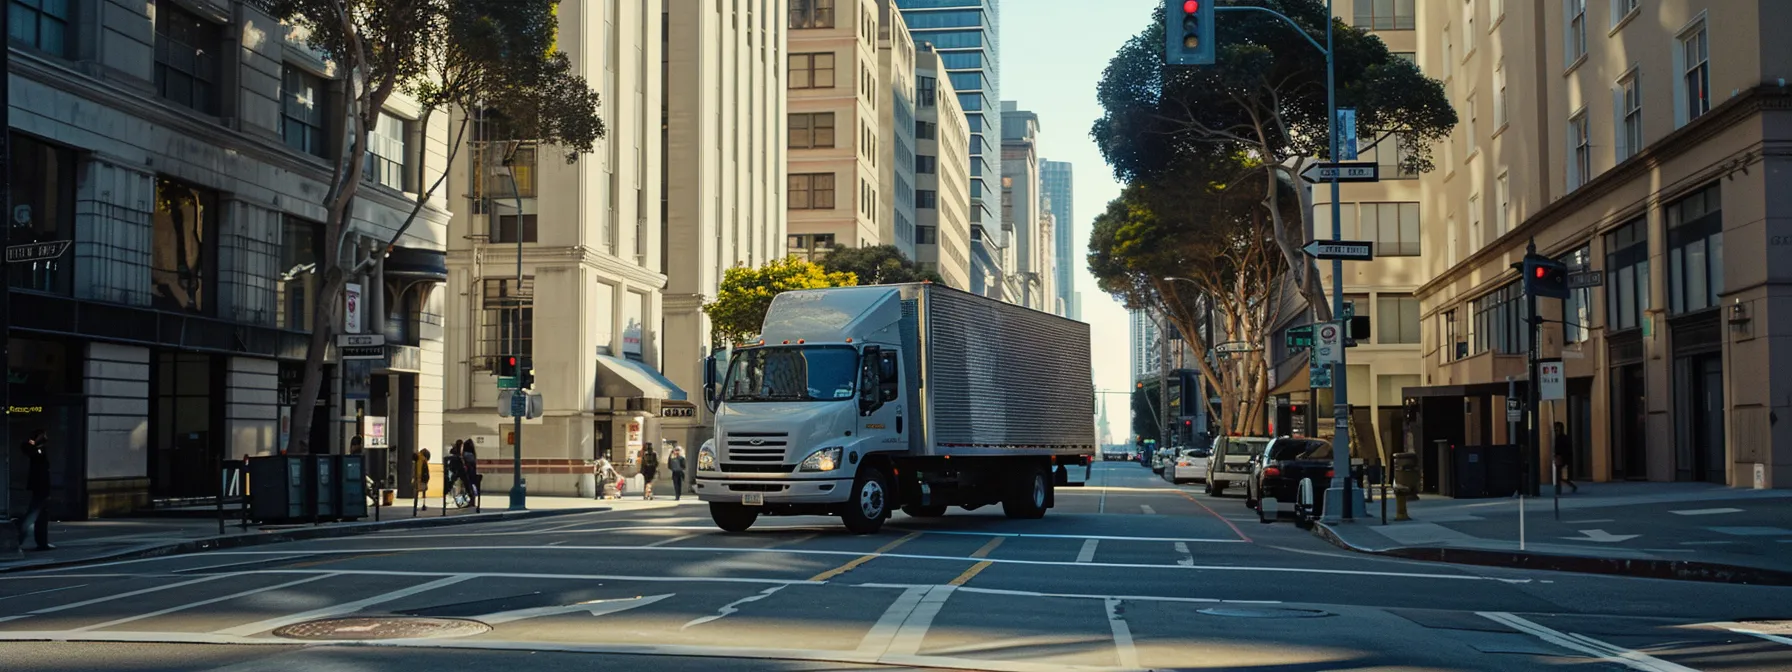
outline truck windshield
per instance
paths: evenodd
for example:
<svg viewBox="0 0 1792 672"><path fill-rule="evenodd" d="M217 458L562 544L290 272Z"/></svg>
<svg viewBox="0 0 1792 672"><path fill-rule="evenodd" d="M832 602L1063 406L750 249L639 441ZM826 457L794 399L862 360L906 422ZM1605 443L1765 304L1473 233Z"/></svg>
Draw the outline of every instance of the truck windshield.
<svg viewBox="0 0 1792 672"><path fill-rule="evenodd" d="M739 352L734 356L725 381L724 402L814 401L851 400L855 395L855 384L859 368L859 354L856 349L846 346L816 346L812 347L763 347Z"/></svg>

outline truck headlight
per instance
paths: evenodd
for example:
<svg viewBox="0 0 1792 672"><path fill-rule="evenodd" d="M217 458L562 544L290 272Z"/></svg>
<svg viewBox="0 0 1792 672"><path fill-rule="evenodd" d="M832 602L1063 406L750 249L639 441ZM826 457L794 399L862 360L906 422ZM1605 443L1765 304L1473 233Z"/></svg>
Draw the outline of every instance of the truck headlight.
<svg viewBox="0 0 1792 672"><path fill-rule="evenodd" d="M714 444L710 441L706 441L700 448L697 457L697 467L699 471L715 471L717 466Z"/></svg>
<svg viewBox="0 0 1792 672"><path fill-rule="evenodd" d="M798 472L820 472L833 471L839 467L843 448L839 447L830 447L821 449L809 455L799 466Z"/></svg>

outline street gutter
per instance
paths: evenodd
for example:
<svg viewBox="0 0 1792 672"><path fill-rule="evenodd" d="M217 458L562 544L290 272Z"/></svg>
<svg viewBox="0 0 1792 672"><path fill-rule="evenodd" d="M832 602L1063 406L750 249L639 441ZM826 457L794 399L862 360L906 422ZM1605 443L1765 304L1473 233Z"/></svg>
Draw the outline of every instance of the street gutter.
<svg viewBox="0 0 1792 672"><path fill-rule="evenodd" d="M516 521L564 515L592 513L610 511L609 506L577 509L550 509L519 511L504 511L459 515L451 517L425 517L395 520L329 524L277 530L260 533L240 533L185 540L171 543L152 543L84 557L0 566L0 574L4 574L73 567L98 563L163 557L296 541L349 537L390 530L420 529L477 523Z"/></svg>
<svg viewBox="0 0 1792 672"><path fill-rule="evenodd" d="M1440 563L1621 576L1641 578L1769 586L1792 586L1792 572L1764 568L1691 560L1615 558L1518 551L1474 549L1427 546L1405 546L1377 549L1352 544L1339 535L1332 525L1321 522L1312 527L1315 535L1342 549L1364 554Z"/></svg>

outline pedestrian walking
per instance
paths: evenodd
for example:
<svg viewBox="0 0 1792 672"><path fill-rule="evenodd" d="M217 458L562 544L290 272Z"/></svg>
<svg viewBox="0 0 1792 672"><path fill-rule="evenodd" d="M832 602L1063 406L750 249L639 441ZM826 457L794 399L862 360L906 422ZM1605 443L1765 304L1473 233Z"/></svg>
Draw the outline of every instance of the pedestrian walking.
<svg viewBox="0 0 1792 672"><path fill-rule="evenodd" d="M22 541L28 528L33 531L37 551L53 550L57 547L49 543L49 514L47 509L51 493L50 465L48 452L50 442L47 430L39 428L19 447L25 455L27 463L27 488L30 493L29 505L26 514L19 522L18 533Z"/></svg>
<svg viewBox="0 0 1792 672"><path fill-rule="evenodd" d="M685 476L687 467L687 462L681 447L673 446L668 463L674 485L675 501L681 500L684 489Z"/></svg>
<svg viewBox="0 0 1792 672"><path fill-rule="evenodd" d="M1578 493L1578 486L1573 480L1573 450L1569 436L1563 422L1555 422L1554 427L1554 433L1552 445L1555 466L1558 471L1558 482L1557 487L1558 493L1562 484L1566 484L1571 488L1571 492Z"/></svg>
<svg viewBox="0 0 1792 672"><path fill-rule="evenodd" d="M647 442L643 447L640 458L640 471L643 481L643 500L653 500L653 485L659 464L659 458L652 442Z"/></svg>
<svg viewBox="0 0 1792 672"><path fill-rule="evenodd" d="M422 510L427 511L427 497L431 475L430 468L431 452L426 448L419 448L414 458L414 486L415 490L414 499L420 501Z"/></svg>
<svg viewBox="0 0 1792 672"><path fill-rule="evenodd" d="M478 471L478 460L473 439L469 438L463 440L463 447L461 458L463 465L463 475L469 488L469 492L475 504L475 509L478 510L479 499L482 488L482 477Z"/></svg>
<svg viewBox="0 0 1792 672"><path fill-rule="evenodd" d="M443 508L447 508L449 502L454 496L454 489L458 485L465 490L466 486L462 456L464 448L464 440L457 440L444 459L444 466L445 478L443 495L444 499ZM456 501L455 507L464 506Z"/></svg>

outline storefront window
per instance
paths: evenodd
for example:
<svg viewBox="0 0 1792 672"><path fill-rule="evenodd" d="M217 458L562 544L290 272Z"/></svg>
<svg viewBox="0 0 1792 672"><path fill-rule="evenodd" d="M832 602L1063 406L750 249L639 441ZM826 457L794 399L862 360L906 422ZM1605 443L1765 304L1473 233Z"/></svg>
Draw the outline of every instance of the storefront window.
<svg viewBox="0 0 1792 672"><path fill-rule="evenodd" d="M214 309L211 290L216 278L212 271L216 257L216 245L212 235L217 222L217 193L161 177L157 183L151 263L151 279L154 307L161 310L206 314Z"/></svg>
<svg viewBox="0 0 1792 672"><path fill-rule="evenodd" d="M1591 321L1592 289L1585 287L1570 290L1568 298L1563 302L1563 326L1564 342L1570 343L1586 341L1590 337ZM1590 245L1583 245L1558 260L1566 265L1571 273L1590 270Z"/></svg>
<svg viewBox="0 0 1792 672"><path fill-rule="evenodd" d="M316 306L315 301L320 276L319 269L321 242L320 228L317 224L288 216L284 221L280 247L281 251L280 274L276 287L278 306L278 326L284 329L310 331Z"/></svg>
<svg viewBox="0 0 1792 672"><path fill-rule="evenodd" d="M9 218L9 247L37 243L67 242L73 239L76 155L73 151L17 134L11 134L11 178L12 209ZM72 292L74 252L63 245L40 248L44 250L62 249L54 258L6 264L12 288L68 295Z"/></svg>
<svg viewBox="0 0 1792 672"><path fill-rule="evenodd" d="M1607 255L1605 277L1609 330L1621 331L1638 327L1650 306L1650 269L1648 255L1648 235L1646 221L1640 218L1605 236Z"/></svg>
<svg viewBox="0 0 1792 672"><path fill-rule="evenodd" d="M1669 255L1669 307L1673 315L1715 307L1723 291L1723 248L1721 194L1719 186L1714 184L1671 205L1666 209Z"/></svg>

